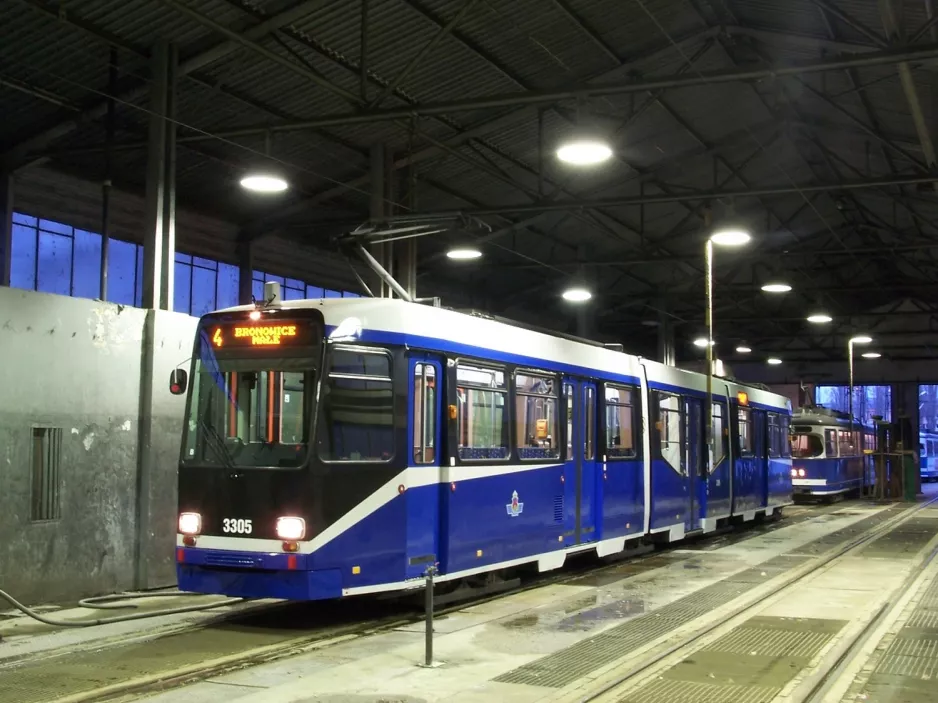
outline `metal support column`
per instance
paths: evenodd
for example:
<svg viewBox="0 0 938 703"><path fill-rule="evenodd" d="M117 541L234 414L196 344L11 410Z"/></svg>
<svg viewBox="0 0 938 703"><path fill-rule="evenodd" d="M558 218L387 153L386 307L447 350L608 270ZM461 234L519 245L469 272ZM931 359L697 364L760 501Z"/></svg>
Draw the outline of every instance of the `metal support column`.
<svg viewBox="0 0 938 703"><path fill-rule="evenodd" d="M151 58L152 81L151 85L146 190L143 289L143 307L153 309L171 309L173 289L172 283L174 251L174 214L175 210L174 177L169 171L175 166L175 157L168 153L168 148L175 145L175 131L170 129L168 119L175 101L170 97L174 92L171 86L176 71L171 68L171 58L175 53L166 42L160 42L154 47Z"/></svg>
<svg viewBox="0 0 938 703"><path fill-rule="evenodd" d="M387 147L383 144L374 144L370 150L371 190L370 205L370 216L373 221L381 221L389 215L387 191ZM371 253L383 269L392 276L394 275L392 262L393 248L393 243L378 243L370 245ZM386 281L379 276L369 286L377 297L387 298L392 297L392 289L387 285Z"/></svg>
<svg viewBox="0 0 938 703"><path fill-rule="evenodd" d="M667 313L665 306L665 301L661 300L659 304L658 335L658 360L665 365L674 367L676 364L675 339L674 326L670 317Z"/></svg>
<svg viewBox="0 0 938 703"><path fill-rule="evenodd" d="M11 278L12 254L12 221L14 201L13 196L13 180L12 175L0 172L0 285L10 286Z"/></svg>
<svg viewBox="0 0 938 703"><path fill-rule="evenodd" d="M175 241L176 187L176 115L177 97L176 84L178 60L178 47L170 43L166 60L165 131L164 184L162 224L160 301L162 310L172 310L174 302Z"/></svg>
<svg viewBox="0 0 938 703"><path fill-rule="evenodd" d="M116 105L114 99L110 97L108 101L106 123L105 174L102 184L101 232L102 240L100 263L99 290L99 299L107 301L108 281L110 230L110 199L112 183L112 155L116 126ZM115 96L117 92L118 71L117 66L118 56L116 48L110 50L108 70L109 77L108 88L109 96Z"/></svg>
<svg viewBox="0 0 938 703"><path fill-rule="evenodd" d="M252 304L253 300L253 292L254 248L253 241L246 239L242 239L238 245L239 285L238 302L242 305Z"/></svg>

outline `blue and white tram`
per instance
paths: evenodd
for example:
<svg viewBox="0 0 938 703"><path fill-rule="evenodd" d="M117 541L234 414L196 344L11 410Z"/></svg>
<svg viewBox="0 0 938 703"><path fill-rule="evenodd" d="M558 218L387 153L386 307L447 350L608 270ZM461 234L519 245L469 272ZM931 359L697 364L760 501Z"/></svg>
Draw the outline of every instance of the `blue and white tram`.
<svg viewBox="0 0 938 703"><path fill-rule="evenodd" d="M715 451L709 472L704 437L705 377L582 341L530 330L482 316L387 299L292 300L265 307L241 306L206 315L199 322L190 377L174 371L170 389L178 394L189 388L179 473L179 512L176 556L179 586L183 591L306 600L415 588L429 563L437 563L441 582L526 565L545 571L562 567L569 554L592 551L602 557L620 552L635 539L681 540L688 532L711 531L730 518L753 520L757 514L769 515L792 502L788 399L766 391L715 378L713 391Z"/></svg>
<svg viewBox="0 0 938 703"><path fill-rule="evenodd" d="M846 413L822 407L796 409L792 419L792 483L795 496L831 497L859 492L863 485L865 471L867 485L871 482L873 469L872 458L876 443L875 428L855 421L851 423Z"/></svg>
<svg viewBox="0 0 938 703"><path fill-rule="evenodd" d="M920 428L919 433L919 456L920 476L923 481L934 481L938 480L938 435L935 431L924 428Z"/></svg>

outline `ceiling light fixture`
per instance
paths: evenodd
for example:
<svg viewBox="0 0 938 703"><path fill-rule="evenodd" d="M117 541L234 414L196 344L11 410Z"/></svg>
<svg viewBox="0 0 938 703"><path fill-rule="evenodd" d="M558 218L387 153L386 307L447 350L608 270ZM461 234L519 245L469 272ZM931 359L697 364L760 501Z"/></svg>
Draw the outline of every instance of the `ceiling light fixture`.
<svg viewBox="0 0 938 703"><path fill-rule="evenodd" d="M849 342L852 344L858 344L862 345L871 343L873 340L870 336L864 335L859 335L850 339Z"/></svg>
<svg viewBox="0 0 938 703"><path fill-rule="evenodd" d="M826 324L832 322L833 318L829 315L825 313L818 312L810 315L806 318L808 322L815 324Z"/></svg>
<svg viewBox="0 0 938 703"><path fill-rule="evenodd" d="M748 354L752 352L752 350L749 346L741 345L736 347L736 352L739 353L744 354Z"/></svg>
<svg viewBox="0 0 938 703"><path fill-rule="evenodd" d="M607 161L612 155L612 148L606 143L596 139L579 139L563 143L557 150L557 157L563 162L578 166L584 166L593 165Z"/></svg>
<svg viewBox="0 0 938 703"><path fill-rule="evenodd" d="M590 300L592 297L592 293L584 288L572 287L563 292L562 297L566 300L572 302L584 302Z"/></svg>
<svg viewBox="0 0 938 703"><path fill-rule="evenodd" d="M696 347L705 348L708 343L706 337L701 337L694 340L693 343ZM712 339L709 343L712 347L715 343Z"/></svg>
<svg viewBox="0 0 938 703"><path fill-rule="evenodd" d="M715 244L721 246L740 246L746 244L751 240L751 236L749 232L742 228L736 227L728 227L715 231L711 237L711 241Z"/></svg>
<svg viewBox="0 0 938 703"><path fill-rule="evenodd" d="M471 260L479 258L483 255L480 250L470 247L462 247L458 248L450 249L446 254L447 257L453 260Z"/></svg>
<svg viewBox="0 0 938 703"><path fill-rule="evenodd" d="M762 291L770 293L785 293L789 292L793 289L789 284L781 282L773 282L765 284L761 287Z"/></svg>
<svg viewBox="0 0 938 703"><path fill-rule="evenodd" d="M878 352L866 352L862 354L863 359L864 358L871 359L875 359L879 358L883 355L882 354Z"/></svg>
<svg viewBox="0 0 938 703"><path fill-rule="evenodd" d="M288 188L288 184L286 180L279 176L267 173L254 173L244 176L240 181L240 185L247 190L260 193L275 193L284 191Z"/></svg>
<svg viewBox="0 0 938 703"><path fill-rule="evenodd" d="M782 360L778 358L773 357L766 360L769 365L778 365L782 364Z"/></svg>

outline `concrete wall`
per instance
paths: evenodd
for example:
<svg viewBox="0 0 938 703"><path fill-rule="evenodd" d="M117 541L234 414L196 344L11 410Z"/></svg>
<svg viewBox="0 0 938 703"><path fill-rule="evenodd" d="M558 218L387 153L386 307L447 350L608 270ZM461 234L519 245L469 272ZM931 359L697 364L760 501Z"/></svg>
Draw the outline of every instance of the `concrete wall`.
<svg viewBox="0 0 938 703"><path fill-rule="evenodd" d="M173 583L172 555L176 465L184 402L167 391L169 369L189 356L196 320L188 316L0 287L0 558L0 587L28 602L62 600L122 589ZM58 481L60 518L51 522L31 521L32 428L40 424L63 429ZM152 412L141 405L141 360L148 315L152 318L154 355ZM149 506L150 526L138 549L136 535L139 524L137 505L141 460L151 457L152 476L144 503ZM140 417L150 418L154 429L148 453L139 451ZM145 583L134 583L139 557L147 566Z"/></svg>

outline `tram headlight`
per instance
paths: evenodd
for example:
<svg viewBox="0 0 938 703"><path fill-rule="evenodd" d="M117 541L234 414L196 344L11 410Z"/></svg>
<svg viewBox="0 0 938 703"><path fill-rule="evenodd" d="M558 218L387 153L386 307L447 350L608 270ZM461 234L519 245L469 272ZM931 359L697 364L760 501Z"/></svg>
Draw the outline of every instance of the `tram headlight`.
<svg viewBox="0 0 938 703"><path fill-rule="evenodd" d="M301 540L305 535L305 520L298 517L279 517L277 521L276 530L277 537L283 540Z"/></svg>
<svg viewBox="0 0 938 703"><path fill-rule="evenodd" d="M797 469L793 468L791 470L791 475L794 479L795 478L798 476L798 472Z"/></svg>
<svg viewBox="0 0 938 703"><path fill-rule="evenodd" d="M806 469L801 468L799 470L798 468L798 473L799 477L804 477L806 473L805 470Z"/></svg>
<svg viewBox="0 0 938 703"><path fill-rule="evenodd" d="M196 535L200 534L201 528L201 515L197 513L186 512L179 515L178 524L178 531L184 535Z"/></svg>

